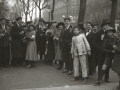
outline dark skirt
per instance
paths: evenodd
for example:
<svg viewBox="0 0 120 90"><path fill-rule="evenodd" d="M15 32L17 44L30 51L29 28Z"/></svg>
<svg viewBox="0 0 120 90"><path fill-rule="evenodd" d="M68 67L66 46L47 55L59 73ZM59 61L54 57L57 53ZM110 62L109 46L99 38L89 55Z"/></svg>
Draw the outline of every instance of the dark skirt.
<svg viewBox="0 0 120 90"><path fill-rule="evenodd" d="M53 60L55 59L55 52L54 43L52 44L48 44L48 50L47 55L47 59L52 61Z"/></svg>
<svg viewBox="0 0 120 90"><path fill-rule="evenodd" d="M116 54L114 58L114 60L112 66L112 70L115 72L120 74L120 55Z"/></svg>

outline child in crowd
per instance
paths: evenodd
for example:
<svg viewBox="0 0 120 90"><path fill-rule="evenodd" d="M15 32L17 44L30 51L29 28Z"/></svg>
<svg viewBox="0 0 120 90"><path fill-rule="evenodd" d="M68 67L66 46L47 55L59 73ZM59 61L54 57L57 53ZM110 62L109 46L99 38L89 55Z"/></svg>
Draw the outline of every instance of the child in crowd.
<svg viewBox="0 0 120 90"><path fill-rule="evenodd" d="M83 83L86 83L87 82L88 72L88 66L87 55L91 55L91 51L90 46L84 34L82 29L78 26L75 26L73 29L74 37L73 35L72 41L72 45L71 50L72 58L74 59L73 63L74 71L74 79L72 80L78 80L79 78L79 66L81 66L82 72L82 76L84 79ZM82 65L79 65L79 61L80 63Z"/></svg>

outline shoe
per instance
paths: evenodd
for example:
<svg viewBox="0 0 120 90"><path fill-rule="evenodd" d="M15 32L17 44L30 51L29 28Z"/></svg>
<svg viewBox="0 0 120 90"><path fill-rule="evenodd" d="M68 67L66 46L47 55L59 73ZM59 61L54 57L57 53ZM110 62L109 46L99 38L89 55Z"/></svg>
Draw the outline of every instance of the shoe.
<svg viewBox="0 0 120 90"><path fill-rule="evenodd" d="M101 83L101 81L97 81L93 84L100 85Z"/></svg>
<svg viewBox="0 0 120 90"><path fill-rule="evenodd" d="M33 66L29 65L28 64L27 68L31 68Z"/></svg>
<svg viewBox="0 0 120 90"><path fill-rule="evenodd" d="M92 78L91 74L88 78L87 76L87 79L91 79Z"/></svg>
<svg viewBox="0 0 120 90"><path fill-rule="evenodd" d="M110 81L108 80L103 80L107 83L110 83Z"/></svg>
<svg viewBox="0 0 120 90"><path fill-rule="evenodd" d="M85 77L83 83L83 84L87 83L87 79Z"/></svg>
<svg viewBox="0 0 120 90"><path fill-rule="evenodd" d="M66 70L61 73L68 73L68 70Z"/></svg>
<svg viewBox="0 0 120 90"><path fill-rule="evenodd" d="M6 68L11 68L7 65L5 65Z"/></svg>
<svg viewBox="0 0 120 90"><path fill-rule="evenodd" d="M72 71L69 71L67 75L72 75Z"/></svg>
<svg viewBox="0 0 120 90"><path fill-rule="evenodd" d="M79 77L74 77L74 78L70 80L73 81L79 80Z"/></svg>

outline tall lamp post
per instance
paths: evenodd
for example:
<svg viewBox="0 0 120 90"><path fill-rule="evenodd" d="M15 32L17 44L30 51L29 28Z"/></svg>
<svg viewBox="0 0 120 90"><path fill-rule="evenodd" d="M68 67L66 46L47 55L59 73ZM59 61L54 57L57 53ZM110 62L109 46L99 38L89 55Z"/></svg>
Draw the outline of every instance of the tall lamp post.
<svg viewBox="0 0 120 90"><path fill-rule="evenodd" d="M52 10L50 6L51 5L48 5L47 10L48 10L49 18L49 23L51 20L51 10Z"/></svg>

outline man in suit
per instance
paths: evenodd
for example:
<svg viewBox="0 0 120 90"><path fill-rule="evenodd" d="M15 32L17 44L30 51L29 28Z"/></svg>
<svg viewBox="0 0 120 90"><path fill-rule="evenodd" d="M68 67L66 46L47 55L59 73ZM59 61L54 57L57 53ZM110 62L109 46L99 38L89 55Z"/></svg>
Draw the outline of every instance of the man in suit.
<svg viewBox="0 0 120 90"><path fill-rule="evenodd" d="M93 47L92 42L94 34L92 26L93 26L91 22L87 22L86 26L87 28L86 33L86 37L89 43L91 50L91 55L89 56L88 57L89 71L89 77L87 78L91 79L93 72L92 68L93 62L92 63L93 55Z"/></svg>
<svg viewBox="0 0 120 90"><path fill-rule="evenodd" d="M101 28L102 26L102 30L101 30L96 33L95 34L93 40L93 44L95 48L97 51L95 54L97 56L96 61L97 59L98 71L98 79L94 84L100 84L100 81L97 81L99 80L102 67L103 63L105 59L105 54L102 50L103 42L105 38L105 32L107 28L108 27L109 27L110 22L107 20L103 20L102 23ZM105 74L105 79L103 79L107 82L110 82L108 81L109 77L109 69L108 69Z"/></svg>
<svg viewBox="0 0 120 90"><path fill-rule="evenodd" d="M71 19L70 21L70 18L65 18L65 20L64 18L65 26L64 37L63 35L65 49L64 52L65 52L64 56L65 60L65 71L62 73L68 73L68 75L71 75L72 73L73 68L73 64L72 55L70 53L71 49L72 37L73 36L72 29L72 25L70 23Z"/></svg>
<svg viewBox="0 0 120 90"><path fill-rule="evenodd" d="M38 24L37 27L36 39L37 45L37 49L39 56L40 54L40 59L42 60L45 54L46 44L46 38L45 34L46 34L45 21L42 19L40 19Z"/></svg>
<svg viewBox="0 0 120 90"><path fill-rule="evenodd" d="M1 18L0 21L1 25L0 23L0 67L4 66L4 67L8 68L9 66L8 67L10 58L9 43L9 38L10 36L7 30L6 19L5 18Z"/></svg>
<svg viewBox="0 0 120 90"><path fill-rule="evenodd" d="M22 17L17 17L16 20L16 22L11 29L12 45L12 56L13 60L12 58L14 66L18 66L18 62L20 62L22 57L22 50L21 52L22 46L22 37L24 33L24 31L22 31L22 26L21 28L22 21Z"/></svg>

